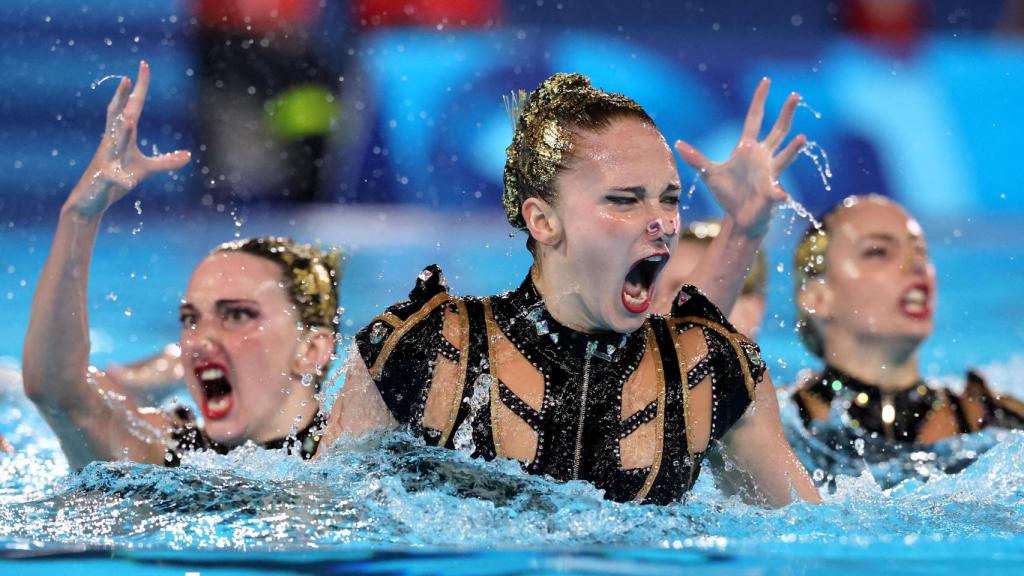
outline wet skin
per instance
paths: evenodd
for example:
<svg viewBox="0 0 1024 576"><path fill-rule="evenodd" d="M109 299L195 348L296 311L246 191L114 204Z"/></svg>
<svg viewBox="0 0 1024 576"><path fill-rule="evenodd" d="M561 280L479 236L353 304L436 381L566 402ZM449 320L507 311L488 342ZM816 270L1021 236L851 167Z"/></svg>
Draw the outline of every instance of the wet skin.
<svg viewBox="0 0 1024 576"><path fill-rule="evenodd" d="M853 206L841 208L831 219L826 271L824 275L825 299L823 306L826 340L834 338L852 338L860 340L890 340L916 346L931 334L934 326L932 313L936 294L935 269L928 255L926 240L920 225L898 205L881 197L860 198Z"/></svg>
<svg viewBox="0 0 1024 576"><path fill-rule="evenodd" d="M543 223L532 222L531 231L538 242L538 266L533 275L552 315L561 322L583 332L613 331L626 333L640 328L648 310L634 311L627 307L624 290L636 294L636 287L627 287L627 275L643 259L660 256L666 261L676 247L678 226L679 178L673 154L661 134L653 126L631 118L622 118L600 131L577 131L574 138L572 158L556 179L557 199ZM645 281L648 300L653 300L656 281ZM649 234L648 224L661 219L661 232ZM525 205L542 201L530 198Z"/></svg>
<svg viewBox="0 0 1024 576"><path fill-rule="evenodd" d="M298 312L281 285L283 280L278 264L260 257L243 253L217 252L204 259L194 271L180 309L182 323L181 360L189 390L205 417L205 431L215 441L233 446L246 440L262 442L282 437L294 426L300 427L310 421L316 410L315 387L309 379L303 384L300 374L313 368L305 357L309 342L309 330L300 328ZM229 394L207 394L212 390L223 391L223 387L203 386L200 375L211 370L223 372L228 385Z"/></svg>

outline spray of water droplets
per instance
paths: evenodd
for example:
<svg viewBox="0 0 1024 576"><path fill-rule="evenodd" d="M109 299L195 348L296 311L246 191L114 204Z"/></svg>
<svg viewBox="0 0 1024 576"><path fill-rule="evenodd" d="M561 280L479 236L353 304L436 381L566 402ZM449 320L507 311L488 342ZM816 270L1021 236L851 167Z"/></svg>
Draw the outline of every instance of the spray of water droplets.
<svg viewBox="0 0 1024 576"><path fill-rule="evenodd" d="M108 75L104 77L91 83L91 89L95 90L101 85L108 80L116 78L119 79L125 78L125 75Z"/></svg>

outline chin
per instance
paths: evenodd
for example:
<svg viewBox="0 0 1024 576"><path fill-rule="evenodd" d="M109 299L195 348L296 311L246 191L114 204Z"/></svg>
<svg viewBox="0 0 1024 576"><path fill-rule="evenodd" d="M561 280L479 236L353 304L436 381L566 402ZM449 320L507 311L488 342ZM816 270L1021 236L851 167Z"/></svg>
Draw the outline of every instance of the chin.
<svg viewBox="0 0 1024 576"><path fill-rule="evenodd" d="M207 421L204 425L204 431L207 436L216 443L228 446L236 446L245 442L245 427L236 422L228 421L219 421L213 422Z"/></svg>
<svg viewBox="0 0 1024 576"><path fill-rule="evenodd" d="M614 332L627 334L636 331L642 327L647 318L647 314L633 314L623 310L616 310L610 317L608 324L608 329Z"/></svg>

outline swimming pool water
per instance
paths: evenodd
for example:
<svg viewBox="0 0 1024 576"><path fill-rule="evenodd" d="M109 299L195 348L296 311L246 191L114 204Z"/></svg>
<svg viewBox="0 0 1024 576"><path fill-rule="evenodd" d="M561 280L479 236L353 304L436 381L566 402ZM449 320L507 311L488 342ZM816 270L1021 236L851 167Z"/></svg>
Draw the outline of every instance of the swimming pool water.
<svg viewBox="0 0 1024 576"><path fill-rule="evenodd" d="M429 448L401 434L373 438L311 464L253 447L223 455L191 454L180 469L167 469L123 463L94 463L78 474L68 474L57 445L40 418L19 393L17 365L32 290L52 232L52 222L5 229L0 267L0 312L10 328L0 338L0 430L19 450L15 455L0 455L0 572L23 573L254 573L502 574L585 573L661 574L699 569L703 573L805 574L878 572L915 574L1018 573L1024 554L1024 434L992 431L967 439L979 460L956 476L927 469L930 480L911 479L884 491L869 473L840 479L822 507L798 504L774 512L722 497L706 472L686 502L664 507L607 503L593 487L579 482L560 484L523 474L513 462L475 462L461 453ZM499 216L450 216L365 210L297 212L269 219L215 213L148 220L136 235L131 217L113 223L98 245L90 297L96 364L134 359L176 339L175 307L191 266L213 245L234 235L282 233L351 246L351 259L342 290L347 335L406 292L423 264L440 262L455 293L489 293L516 286L529 264L521 235L510 239ZM922 354L926 373L955 380L967 365L981 366L995 387L1024 396L1023 311L1016 298L1022 249L1014 240L1013 223L925 223L940 276L939 329ZM791 330L787 248L792 240L784 218L772 239L769 318L761 341L777 382L791 381L801 366L811 365ZM795 409L783 400L784 421L795 423Z"/></svg>

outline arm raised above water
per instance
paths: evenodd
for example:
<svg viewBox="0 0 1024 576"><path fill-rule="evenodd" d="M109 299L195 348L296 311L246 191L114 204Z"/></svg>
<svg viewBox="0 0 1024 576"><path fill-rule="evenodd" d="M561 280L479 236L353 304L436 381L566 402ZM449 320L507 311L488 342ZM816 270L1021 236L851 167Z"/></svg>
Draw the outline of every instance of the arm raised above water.
<svg viewBox="0 0 1024 576"><path fill-rule="evenodd" d="M125 400L116 383L98 371L90 375L88 366L90 350L87 291L91 257L102 217L108 208L124 196L150 174L179 168L189 161L189 153L184 151L153 157L143 156L136 143L136 131L149 83L149 65L140 63L137 87L131 91L131 81L123 77L108 108L104 135L93 158L81 179L72 190L61 211L53 243L36 288L23 353L23 380L26 394L38 407L58 436L71 465L77 468L91 461L124 458L145 462L162 462L164 446L156 444L144 430L147 426L161 431L168 421L159 413L139 410L130 400ZM126 413L113 407L124 406Z"/></svg>
<svg viewBox="0 0 1024 576"><path fill-rule="evenodd" d="M727 316L731 311L768 229L775 206L789 197L779 184L779 176L795 159L806 142L804 134L797 135L784 147L780 147L790 131L793 115L801 97L795 93L790 94L770 132L763 140L758 140L764 114L764 107L771 82L765 77L759 84L752 99L740 138L728 159L720 163L713 162L693 146L681 140L676 142L675 148L685 162L699 174L726 215L720 231L692 273L687 276L684 271L690 268L684 262L671 260L662 275L658 309L661 314L671 309L671 302L683 284L693 284L701 288Z"/></svg>

